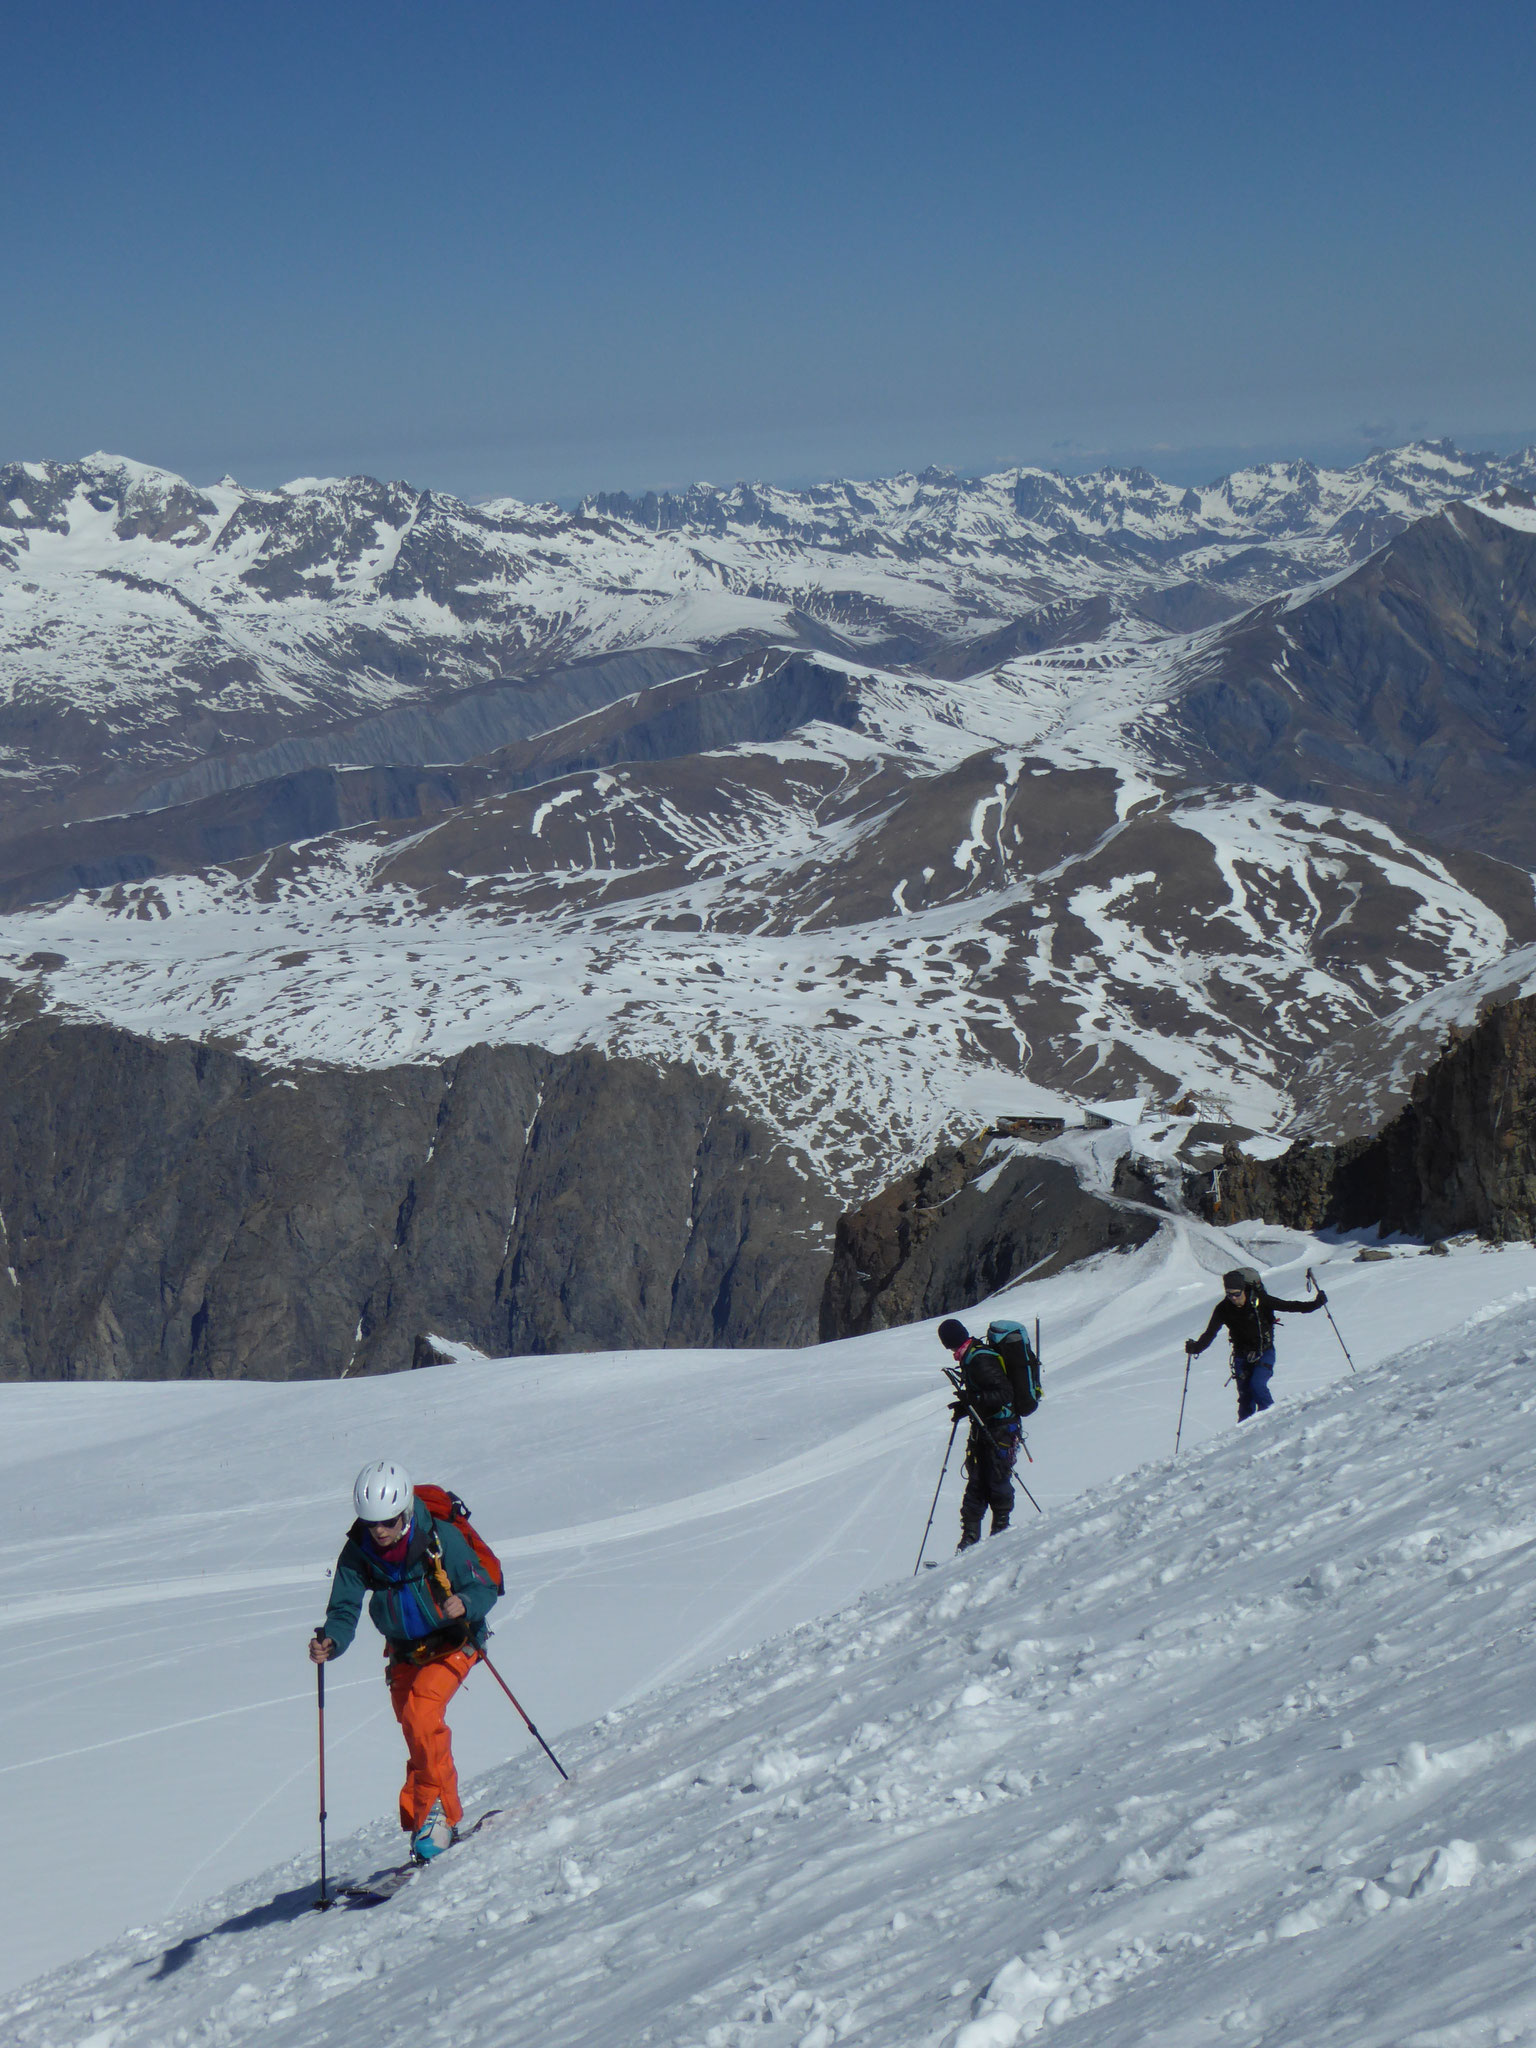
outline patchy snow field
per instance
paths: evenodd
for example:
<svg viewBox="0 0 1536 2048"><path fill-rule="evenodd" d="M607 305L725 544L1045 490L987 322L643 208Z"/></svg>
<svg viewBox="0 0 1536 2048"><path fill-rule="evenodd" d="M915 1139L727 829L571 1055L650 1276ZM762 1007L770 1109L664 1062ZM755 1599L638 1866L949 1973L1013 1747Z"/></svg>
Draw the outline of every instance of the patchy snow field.
<svg viewBox="0 0 1536 2048"><path fill-rule="evenodd" d="M630 645L701 645L739 631L796 637L798 616L809 614L853 644L877 642L904 620L943 634L986 631L1038 606L1108 591L1144 594L1229 561L1228 589L1246 604L1347 566L1415 517L1452 499L1532 482L1533 456L1465 457L1443 446L1414 443L1335 472L1304 463L1259 465L1195 492L1137 473L1110 471L1078 478L1027 468L976 478L906 475L794 492L767 486L699 487L670 501L666 531L639 505L626 518L500 499L475 504L365 477L296 479L278 491L247 491L228 478L206 487L110 452L0 471L0 696L69 707L97 721L114 752L186 760L188 687L226 719L263 708L352 717L413 695L379 644L412 650L434 679L468 683L504 674L519 651L532 661Z"/></svg>
<svg viewBox="0 0 1536 2048"><path fill-rule="evenodd" d="M1154 1243L998 1299L1043 1323L1048 1393L1025 1476L1045 1509L957 1562L954 1464L923 1576L909 1577L947 1434L931 1325L796 1353L670 1353L466 1364L360 1384L0 1387L7 1497L5 1763L15 1885L3 1927L8 1981L65 1964L0 2004L0 2038L41 2048L264 2040L368 2048L387 2038L507 2044L1006 2048L1045 2029L1081 2043L1322 2042L1441 2048L1536 2040L1536 1593L1529 1566L1536 1525L1536 1253L1522 1247L1356 1265L1352 1248L1253 1225L1227 1235L1177 1221ZM486 1676L471 1677L454 1714L472 1812L497 1804L510 1814L375 1913L314 1915L314 1685L303 1659L357 1464L385 1451L463 1489L509 1566L493 1655L575 1777L564 1789ZM1362 1372L1351 1377L1324 1316L1282 1324L1278 1411L1236 1431L1218 1349L1194 1364L1181 1459L1170 1463L1183 1357L1238 1249L1288 1295L1316 1262ZM398 1743L366 1634L329 1682L331 1867L355 1875L394 1859Z"/></svg>
<svg viewBox="0 0 1536 2048"><path fill-rule="evenodd" d="M1374 1026L1401 1052L1395 1081L1485 994L1530 974L1502 919L1438 860L1367 817L1258 792L1163 791L1126 733L1169 683L1166 651L1128 645L1117 677L1022 661L979 684L945 685L863 674L866 731L810 726L793 740L716 755L719 800L691 813L648 771L584 773L434 821L335 832L257 862L92 891L0 917L0 970L57 1014L100 1019L151 1036L211 1038L263 1061L373 1066L445 1059L480 1041L686 1062L726 1078L745 1104L848 1203L866 1199L951 1137L999 1114L1067 1113L1084 1094L1141 1093L1149 1115L1193 1097L1202 1117L1278 1134L1337 1126L1326 1060L1341 1036ZM1112 770L1115 809L1047 864L1029 848L1042 761L1065 773ZM881 793L857 797L881 752L905 766ZM1340 946L1339 931L1356 921L1391 938ZM971 763L978 777L935 797ZM1371 1037L1371 1069L1392 1065Z"/></svg>

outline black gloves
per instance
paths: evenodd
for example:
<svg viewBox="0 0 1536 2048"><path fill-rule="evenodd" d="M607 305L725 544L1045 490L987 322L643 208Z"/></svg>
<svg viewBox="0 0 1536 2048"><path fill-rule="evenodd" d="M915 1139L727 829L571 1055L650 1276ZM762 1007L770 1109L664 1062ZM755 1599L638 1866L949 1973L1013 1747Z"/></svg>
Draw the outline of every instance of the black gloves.
<svg viewBox="0 0 1536 2048"><path fill-rule="evenodd" d="M958 1397L951 1402L949 1409L952 1418L957 1422L970 1414L969 1405L963 1397Z"/></svg>
<svg viewBox="0 0 1536 2048"><path fill-rule="evenodd" d="M1184 1347L1186 1354L1190 1356L1197 1355L1199 1351L1199 1345L1197 1340L1189 1339L1185 1341Z"/></svg>
<svg viewBox="0 0 1536 2048"><path fill-rule="evenodd" d="M1319 1309L1325 1307L1327 1302L1327 1296L1320 1288L1316 1294L1316 1305Z"/></svg>

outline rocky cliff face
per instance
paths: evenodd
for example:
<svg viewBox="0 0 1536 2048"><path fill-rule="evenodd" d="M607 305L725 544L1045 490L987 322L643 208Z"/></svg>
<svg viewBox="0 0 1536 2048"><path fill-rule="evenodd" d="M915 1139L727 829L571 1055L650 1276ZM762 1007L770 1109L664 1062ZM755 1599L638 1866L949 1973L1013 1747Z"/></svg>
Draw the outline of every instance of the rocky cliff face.
<svg viewBox="0 0 1536 2048"><path fill-rule="evenodd" d="M374 1071L270 1067L206 1046L34 1018L0 1036L0 1378L311 1377L409 1367L419 1335L433 1331L499 1354L660 1345L813 1341L835 1206L737 1103L724 1084L689 1069L515 1046L475 1047L447 1062Z"/></svg>
<svg viewBox="0 0 1536 2048"><path fill-rule="evenodd" d="M957 1147L947 1147L871 1202L838 1220L831 1268L821 1300L820 1329L823 1341L961 1311L1027 1273L1041 1277L1101 1250L1130 1248L1146 1241L1158 1227L1153 1216L1083 1191L1070 1165L1026 1152L989 1164L997 1134L987 1131Z"/></svg>
<svg viewBox="0 0 1536 2048"><path fill-rule="evenodd" d="M1212 1219L1227 1222L1255 1217L1299 1228L1367 1226L1435 1238L1470 1229L1493 1240L1536 1238L1536 1000L1534 996L1490 1009L1471 1032L1453 1038L1437 1061L1415 1082L1409 1104L1373 1137L1336 1146L1299 1142L1273 1162L1255 1162L1230 1147L1220 1170L1197 1189L1198 1204Z"/></svg>

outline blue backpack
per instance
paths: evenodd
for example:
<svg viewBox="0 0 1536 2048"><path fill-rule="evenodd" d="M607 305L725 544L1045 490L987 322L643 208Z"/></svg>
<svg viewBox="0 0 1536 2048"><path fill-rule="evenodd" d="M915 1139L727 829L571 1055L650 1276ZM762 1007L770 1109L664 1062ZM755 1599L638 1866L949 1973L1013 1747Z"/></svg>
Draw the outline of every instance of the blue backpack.
<svg viewBox="0 0 1536 2048"><path fill-rule="evenodd" d="M1033 1414L1043 1398L1043 1392L1039 1357L1024 1326L1013 1320L993 1320L988 1326L984 1343L1001 1358L1012 1389L1015 1414L1022 1419Z"/></svg>

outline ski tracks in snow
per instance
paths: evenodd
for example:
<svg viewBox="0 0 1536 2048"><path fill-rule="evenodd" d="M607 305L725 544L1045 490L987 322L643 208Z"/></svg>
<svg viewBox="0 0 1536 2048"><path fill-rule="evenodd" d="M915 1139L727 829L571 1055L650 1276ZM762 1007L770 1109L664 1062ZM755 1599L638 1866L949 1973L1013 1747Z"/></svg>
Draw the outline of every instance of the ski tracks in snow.
<svg viewBox="0 0 1536 2048"><path fill-rule="evenodd" d="M625 1545L641 1538L735 1512L842 1475L924 1439L931 1429L934 1401L926 1394L796 1456L735 1480L646 1508L522 1536L490 1537L505 1566L610 1545ZM242 1569L98 1584L77 1592L52 1592L0 1601L0 1627L34 1627L53 1619L68 1619L188 1599L215 1601L226 1596L308 1586L323 1594L333 1560L291 1567L259 1565Z"/></svg>
<svg viewBox="0 0 1536 2048"><path fill-rule="evenodd" d="M1536 1666L1536 1398L1528 1389L1536 1316L1528 1305L1110 1486L912 1582L891 1586L602 1719L568 1745L574 1785L540 1798L541 1757L504 1769L476 1800L529 1801L519 1825L464 1848L367 1921L326 1921L271 1906L271 1879L228 1896L212 1929L206 1912L143 1932L0 2007L0 2027L23 2048L110 2048L239 2037L360 2048L399 2027L426 2041L587 2048L825 2048L849 2039L927 2048L1007 2048L1045 2032L1099 2048L1243 2041L1275 2048L1481 2048L1536 2039L1531 1909L1536 1902L1536 1774L1530 1770ZM172 1976L154 1974L178 1941L189 1955ZM297 1888L310 1867L299 1861L274 1876Z"/></svg>

